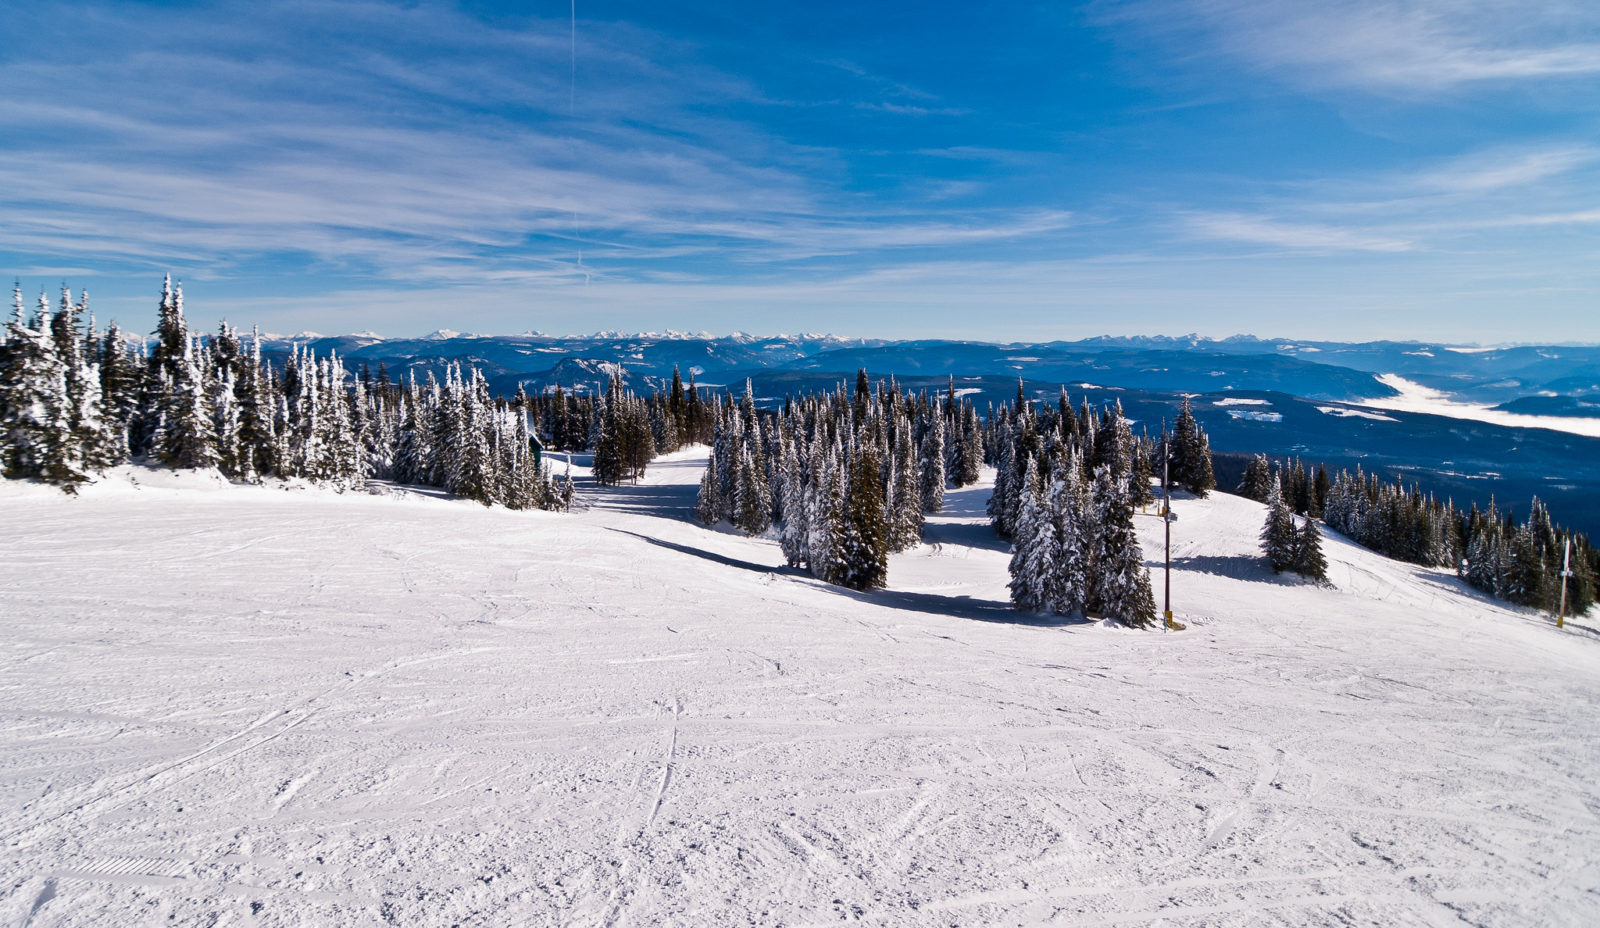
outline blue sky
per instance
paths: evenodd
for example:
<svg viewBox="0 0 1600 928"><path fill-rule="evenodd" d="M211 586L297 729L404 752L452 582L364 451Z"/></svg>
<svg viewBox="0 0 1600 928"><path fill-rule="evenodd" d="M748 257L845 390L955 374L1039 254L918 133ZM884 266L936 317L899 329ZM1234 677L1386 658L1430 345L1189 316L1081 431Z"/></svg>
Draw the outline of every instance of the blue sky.
<svg viewBox="0 0 1600 928"><path fill-rule="evenodd" d="M88 287L97 313L143 328L165 270L183 279L197 321L259 322L266 330L420 334L442 327L484 332L700 329L1010 340L1146 333L1479 341L1600 341L1600 5L1592 1L1332 0L1136 0L1120 3L575 3L550 3L37 3L0 6L0 265L28 290Z"/></svg>

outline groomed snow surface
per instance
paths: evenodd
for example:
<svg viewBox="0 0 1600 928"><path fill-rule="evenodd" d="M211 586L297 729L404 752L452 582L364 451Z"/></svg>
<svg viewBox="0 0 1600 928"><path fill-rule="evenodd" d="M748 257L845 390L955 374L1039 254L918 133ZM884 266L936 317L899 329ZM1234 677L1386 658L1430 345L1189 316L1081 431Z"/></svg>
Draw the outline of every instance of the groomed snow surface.
<svg viewBox="0 0 1600 928"><path fill-rule="evenodd" d="M108 480L73 500L40 486L0 484L6 548L0 566L0 923L7 925L980 925L1593 925L1600 922L1600 650L1589 620L1569 628L1471 596L1450 575L1392 563L1328 535L1334 591L1273 577L1253 552L1263 510L1231 495L1177 503L1173 597L1187 632L1144 632L1020 615L1005 605L1006 552L981 519L987 486L954 492L923 547L892 560L893 590L859 596L784 570L776 543L707 530L688 521L704 450L657 461L643 485L599 492L581 514L515 513L430 497L218 486L195 476ZM1147 556L1158 564L1160 521L1139 516Z"/></svg>

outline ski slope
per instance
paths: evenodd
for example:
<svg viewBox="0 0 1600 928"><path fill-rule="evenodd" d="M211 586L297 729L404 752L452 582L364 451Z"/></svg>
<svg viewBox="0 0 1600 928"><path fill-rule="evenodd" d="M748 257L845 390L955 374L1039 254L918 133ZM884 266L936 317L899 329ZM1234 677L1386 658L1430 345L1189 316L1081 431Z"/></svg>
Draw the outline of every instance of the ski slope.
<svg viewBox="0 0 1600 928"><path fill-rule="evenodd" d="M1273 577L1254 554L1262 507L1229 495L1175 504L1173 599L1187 632L1142 632L1021 615L1006 606L1006 551L981 518L987 485L953 492L922 547L891 560L891 590L857 595L786 570L775 542L704 529L688 520L705 453L699 448L656 462L642 485L586 494L592 507L572 514L516 513L395 490L381 496L221 485L200 475L122 474L69 499L43 487L0 482L0 925L575 925L1592 925L1600 922L1600 650L1589 620L1566 630L1467 593L1451 576L1385 561L1328 533L1332 591ZM1147 556L1158 565L1160 521L1139 516Z"/></svg>

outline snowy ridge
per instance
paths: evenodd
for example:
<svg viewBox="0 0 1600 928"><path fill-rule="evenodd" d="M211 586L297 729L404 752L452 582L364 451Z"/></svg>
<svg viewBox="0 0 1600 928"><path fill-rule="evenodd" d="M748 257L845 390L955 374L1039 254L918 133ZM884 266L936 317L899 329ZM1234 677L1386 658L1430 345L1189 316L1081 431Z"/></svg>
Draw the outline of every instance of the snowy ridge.
<svg viewBox="0 0 1600 928"><path fill-rule="evenodd" d="M515 513L452 500L226 486L202 490L103 480L75 500L43 487L0 481L12 544L1 563L0 752L8 764L0 918L10 924L136 924L156 905L177 923L362 924L1020 924L1590 924L1600 867L1598 744L1586 723L1600 708L1600 646L1588 621L1567 630L1467 593L1451 575L1384 560L1329 533L1324 544L1336 590L1272 576L1254 552L1263 507L1228 495L1176 501L1173 598L1185 633L1141 632L1020 615L1005 604L1006 548L983 522L984 485L952 491L921 547L891 558L888 591L850 594L785 569L775 542L706 530L688 521L703 448L657 461L641 484L595 493L580 514ZM1137 516L1147 559L1158 564L1160 521Z"/></svg>

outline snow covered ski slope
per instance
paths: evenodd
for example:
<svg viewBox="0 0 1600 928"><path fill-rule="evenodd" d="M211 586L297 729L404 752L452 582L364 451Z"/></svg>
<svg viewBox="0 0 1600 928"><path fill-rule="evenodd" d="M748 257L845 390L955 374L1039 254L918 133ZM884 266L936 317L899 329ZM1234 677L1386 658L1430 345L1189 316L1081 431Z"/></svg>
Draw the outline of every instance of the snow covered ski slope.
<svg viewBox="0 0 1600 928"><path fill-rule="evenodd" d="M585 513L511 512L443 499L214 486L192 475L137 489L111 479L70 500L47 488L0 483L0 925L965 925L1592 925L1600 923L1600 640L1466 594L1452 577L1383 560L1332 535L1325 540L1335 591L1273 578L1253 554L1262 507L1230 496L1177 503L1174 604L1188 632L1136 632L1022 616L1005 605L1006 552L981 519L986 486L953 492L922 547L892 559L888 592L842 592L784 568L776 543L706 530L688 521L703 450L656 462L645 484L596 493ZM1157 564L1159 521L1139 516L1147 556Z"/></svg>

